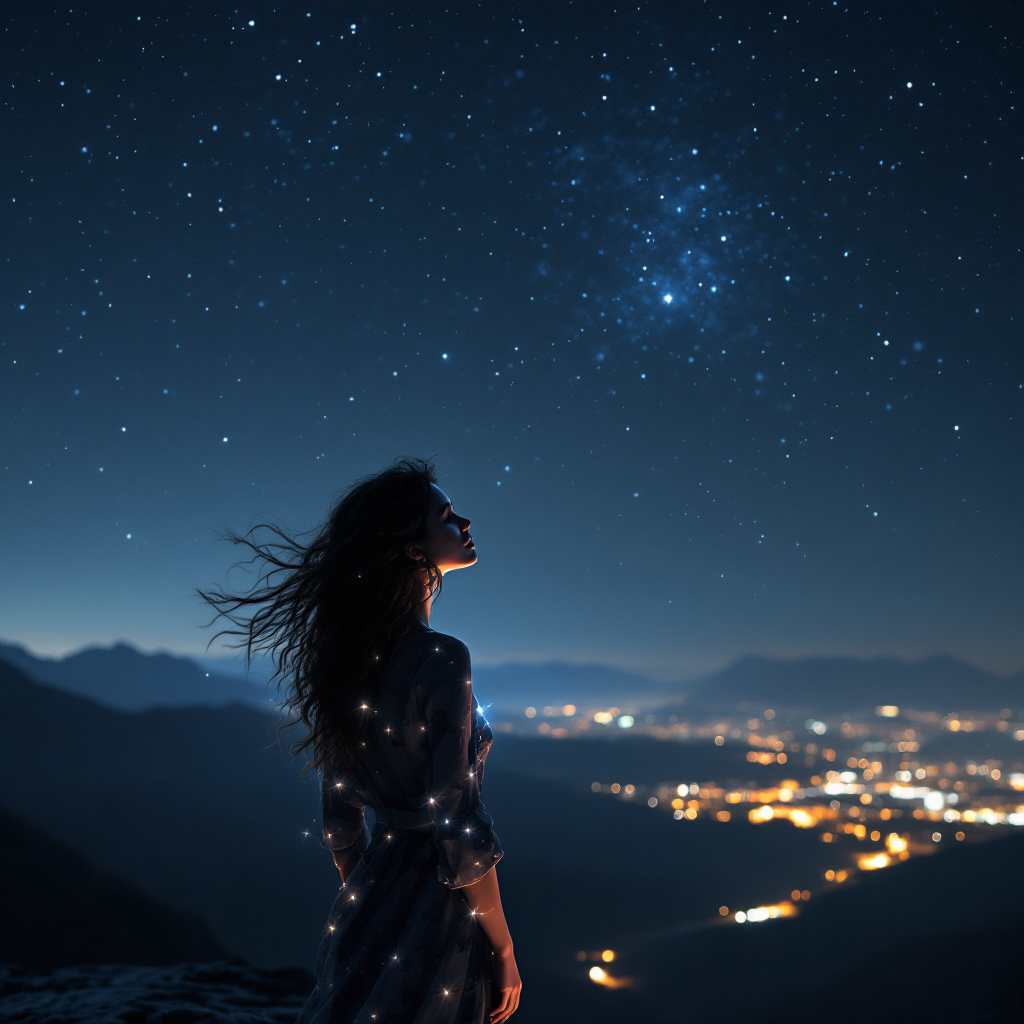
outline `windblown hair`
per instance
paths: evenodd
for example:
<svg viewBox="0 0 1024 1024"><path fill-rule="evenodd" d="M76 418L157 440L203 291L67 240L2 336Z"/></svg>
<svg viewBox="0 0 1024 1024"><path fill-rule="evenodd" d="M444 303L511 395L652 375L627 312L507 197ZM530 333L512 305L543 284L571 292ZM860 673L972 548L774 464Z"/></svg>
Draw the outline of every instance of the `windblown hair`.
<svg viewBox="0 0 1024 1024"><path fill-rule="evenodd" d="M368 728L377 701L383 669L410 630L425 578L429 594L440 590L441 572L425 558L410 558L405 545L423 540L435 469L431 462L401 458L392 467L354 483L336 500L323 526L309 535L293 535L276 525L259 522L243 535L228 532L226 538L252 552L248 564L258 566L252 587L238 594L219 588L198 593L229 626L216 635L237 637L236 647L245 648L249 662L257 652L271 656L275 670L271 681L288 694L282 708L293 724L305 726L304 737L291 744L294 756L308 752L310 767L318 769L333 763L353 763L373 735Z"/></svg>

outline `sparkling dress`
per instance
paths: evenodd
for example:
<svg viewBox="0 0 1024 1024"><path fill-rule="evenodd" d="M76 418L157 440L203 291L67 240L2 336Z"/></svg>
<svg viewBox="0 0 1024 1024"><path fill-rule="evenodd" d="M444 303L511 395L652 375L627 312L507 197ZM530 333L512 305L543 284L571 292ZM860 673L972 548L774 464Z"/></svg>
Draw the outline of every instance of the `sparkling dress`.
<svg viewBox="0 0 1024 1024"><path fill-rule="evenodd" d="M334 903L325 928L316 965L316 986L297 1022L306 1024L484 1024L491 1002L491 948L459 888L482 878L503 854L480 795L485 760L494 735L473 699L469 653L463 642L417 623L385 669L378 708L373 719L376 736L357 767L337 767L322 773L323 845L334 851L356 846L365 850ZM376 822L367 845L364 810L373 809Z"/></svg>

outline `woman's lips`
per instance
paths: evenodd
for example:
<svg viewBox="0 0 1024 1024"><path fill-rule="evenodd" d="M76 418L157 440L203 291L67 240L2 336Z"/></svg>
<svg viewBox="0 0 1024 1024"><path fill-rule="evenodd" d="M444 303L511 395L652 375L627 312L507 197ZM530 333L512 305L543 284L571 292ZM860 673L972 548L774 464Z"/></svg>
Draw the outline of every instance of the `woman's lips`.
<svg viewBox="0 0 1024 1024"><path fill-rule="evenodd" d="M471 547L475 546L471 535L464 544L464 547Z"/></svg>

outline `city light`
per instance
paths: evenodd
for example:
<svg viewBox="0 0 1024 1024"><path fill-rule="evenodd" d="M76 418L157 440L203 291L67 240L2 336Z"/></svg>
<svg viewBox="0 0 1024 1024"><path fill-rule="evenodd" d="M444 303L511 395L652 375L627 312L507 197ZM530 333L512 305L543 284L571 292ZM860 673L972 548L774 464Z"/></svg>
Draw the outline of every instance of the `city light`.
<svg viewBox="0 0 1024 1024"><path fill-rule="evenodd" d="M610 975L601 967L595 965L589 969L589 976L592 981L604 987L611 989L616 989L627 987L631 984L631 979L625 978L616 978Z"/></svg>
<svg viewBox="0 0 1024 1024"><path fill-rule="evenodd" d="M814 827L819 819L809 810L802 808L793 808L788 810L788 818L793 825L802 828L809 828Z"/></svg>
<svg viewBox="0 0 1024 1024"><path fill-rule="evenodd" d="M784 805L772 805L766 804L751 809L748 813L748 820L752 823L758 824L767 822L775 819L788 820L798 828L811 828L817 825L820 820L829 816L831 810L819 806L803 807L795 807Z"/></svg>
<svg viewBox="0 0 1024 1024"><path fill-rule="evenodd" d="M733 918L737 923L759 923L764 921L797 915L797 909L791 902L785 901L778 904L752 908L745 911L737 911Z"/></svg>
<svg viewBox="0 0 1024 1024"><path fill-rule="evenodd" d="M880 852L875 854L869 854L858 857L857 862L858 868L863 871L871 871L881 869L887 867L891 864L891 860L888 854Z"/></svg>
<svg viewBox="0 0 1024 1024"><path fill-rule="evenodd" d="M886 846L889 853L894 855L898 855L908 850L908 841L904 838L895 833L890 833L886 838Z"/></svg>

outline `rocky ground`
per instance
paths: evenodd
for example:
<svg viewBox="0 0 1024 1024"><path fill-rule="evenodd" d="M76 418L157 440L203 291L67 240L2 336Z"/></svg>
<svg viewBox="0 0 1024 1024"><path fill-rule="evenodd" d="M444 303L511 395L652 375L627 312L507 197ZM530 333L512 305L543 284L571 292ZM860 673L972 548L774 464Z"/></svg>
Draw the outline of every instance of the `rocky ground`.
<svg viewBox="0 0 1024 1024"><path fill-rule="evenodd" d="M209 1024L293 1024L314 982L306 972L296 969L264 970L229 961L150 967L110 964L67 967L45 972L29 971L18 967L0 966L0 1020L9 1024Z"/></svg>

